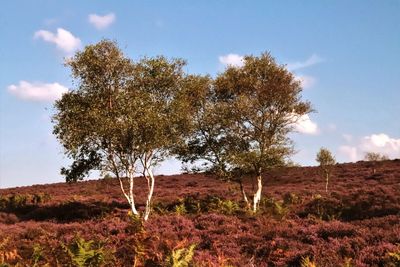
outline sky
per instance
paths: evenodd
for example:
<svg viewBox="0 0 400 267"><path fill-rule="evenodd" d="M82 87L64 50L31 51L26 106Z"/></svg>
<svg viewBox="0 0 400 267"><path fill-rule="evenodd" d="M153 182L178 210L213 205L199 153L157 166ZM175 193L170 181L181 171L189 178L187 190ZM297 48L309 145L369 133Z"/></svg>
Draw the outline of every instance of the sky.
<svg viewBox="0 0 400 267"><path fill-rule="evenodd" d="M393 159L400 158L400 0L371 1L367 0L338 1L231 1L94 1L6 0L1 2L0 19L0 188L58 182L63 182L64 178L60 174L60 168L70 163L63 150L52 133L51 115L54 114L53 102L74 86L69 71L63 64L64 60L86 45L95 43L104 38L115 40L127 56L135 60L141 57L161 55L186 59L188 63L186 70L190 73L217 75L228 65L241 66L243 55L259 55L263 52L270 52L280 64L285 64L303 84L302 98L311 102L315 111L296 125L296 132L291 134L297 153L291 158L294 162L304 165L316 165L315 156L320 147L325 147L332 151L338 162L354 162L362 159L367 151L382 153ZM180 163L171 158L156 169L157 174L171 174L180 172Z"/></svg>

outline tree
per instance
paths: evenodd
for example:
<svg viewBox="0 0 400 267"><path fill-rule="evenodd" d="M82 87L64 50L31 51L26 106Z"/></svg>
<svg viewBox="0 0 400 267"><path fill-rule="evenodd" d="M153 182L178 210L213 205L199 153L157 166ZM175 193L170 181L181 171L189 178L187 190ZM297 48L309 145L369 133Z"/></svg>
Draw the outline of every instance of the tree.
<svg viewBox="0 0 400 267"><path fill-rule="evenodd" d="M245 56L242 67L229 67L215 79L213 83L203 87L206 93L200 94L206 97L201 100L196 111L191 133L187 139L185 153L181 154L184 159L192 161L201 160L208 162L210 168L226 174L227 178L238 177L251 174L257 178L257 189L253 197L253 211L257 210L261 198L262 186L262 176L265 170L279 165L283 165L288 156L293 152L291 140L287 136L293 129L294 124L299 117L312 111L309 102L302 101L300 94L302 90L301 85L289 71L282 65L278 65L270 54L265 53L258 57L252 56ZM245 202L248 199L243 190Z"/></svg>
<svg viewBox="0 0 400 267"><path fill-rule="evenodd" d="M334 157L331 152L327 149L325 148L321 148L317 154L316 160L319 164L322 171L325 176L326 183L325 188L326 192L328 192L328 186L330 175L332 171L332 166L337 163L336 162Z"/></svg>
<svg viewBox="0 0 400 267"><path fill-rule="evenodd" d="M151 201L154 190L155 178L152 169L168 155L171 145L179 138L178 129L183 122L179 115L182 106L181 101L182 82L185 76L182 69L185 62L179 59L168 60L163 57L149 58L144 58L136 63L125 57L115 42L104 40L94 45L89 45L66 63L71 69L76 88L65 94L55 104L56 113L53 117L54 127L54 133L65 149L65 153L74 161L70 167L61 169L68 182L80 180L91 170L99 170L112 173L119 179L121 190L130 205L133 214L140 215L135 205L134 192L134 179L140 172L147 181L148 191L143 219L147 221L151 208ZM128 177L128 185L124 185L124 177Z"/></svg>
<svg viewBox="0 0 400 267"><path fill-rule="evenodd" d="M188 122L188 127L183 131L186 142L177 144L175 148L175 153L178 157L185 164L184 171L202 171L215 174L219 179L226 180L230 180L239 183L244 201L249 204L242 182L243 173L238 168L234 169L229 166L230 162L229 160L231 148L230 143L227 139L230 129L226 119L222 119L227 115L222 106L217 100L215 94L213 80L208 76L192 75L186 81L186 102L190 108L187 112L193 115ZM202 161L201 167L196 166L195 164L198 160Z"/></svg>
<svg viewBox="0 0 400 267"><path fill-rule="evenodd" d="M371 152L367 152L366 154L365 152L364 160L367 161L371 162L371 165L373 173L374 175L376 172L376 162L388 160L389 158L385 155L379 153Z"/></svg>

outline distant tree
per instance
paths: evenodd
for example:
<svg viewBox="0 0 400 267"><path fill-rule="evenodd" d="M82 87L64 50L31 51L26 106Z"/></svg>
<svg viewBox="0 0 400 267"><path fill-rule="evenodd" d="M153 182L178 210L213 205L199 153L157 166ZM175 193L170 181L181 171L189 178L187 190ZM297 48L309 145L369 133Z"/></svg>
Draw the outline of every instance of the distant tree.
<svg viewBox="0 0 400 267"><path fill-rule="evenodd" d="M104 40L94 45L90 45L66 62L71 69L76 88L65 94L55 104L56 113L53 118L54 126L54 133L65 149L65 153L73 160L71 167L61 169L68 182L80 180L91 170L97 170L113 173L119 180L121 189L131 207L132 214L139 215L135 205L134 194L134 179L140 172L147 181L148 191L143 219L147 221L151 208L151 201L154 190L155 179L152 169L167 155L172 144L178 142L179 134L178 129L183 122L179 113L184 104L179 103L184 75L182 68L185 63L181 60L168 60L163 57L149 58L144 58L136 63L125 57L115 42ZM124 177L128 178L128 185L124 185Z"/></svg>
<svg viewBox="0 0 400 267"><path fill-rule="evenodd" d="M367 152L366 154L365 152L364 160L367 161L371 162L371 165L373 173L374 175L376 172L376 162L381 161L389 160L388 156L379 153L371 152Z"/></svg>
<svg viewBox="0 0 400 267"><path fill-rule="evenodd" d="M331 152L327 149L325 148L321 148L317 154L316 160L319 164L322 171L325 176L326 183L325 185L325 189L327 193L328 191L328 186L329 180L332 170L333 165L337 164L336 163L336 161L334 157Z"/></svg>
<svg viewBox="0 0 400 267"><path fill-rule="evenodd" d="M208 80L196 87L199 97L195 98L196 106L195 114L190 134L187 138L185 147L180 155L184 160L192 162L200 160L206 163L206 168L220 174L229 179L235 179L240 182L244 200L248 202L245 192L241 183L241 176L250 175L257 179L257 189L253 197L253 211L257 210L261 198L262 186L262 175L266 169L285 164L287 157L293 152L291 140L286 136L293 130L293 126L299 117L312 111L309 103L301 100L301 85L289 71L283 65L278 65L270 54L265 53L258 57L252 56L246 56L242 67L229 67L212 82Z"/></svg>

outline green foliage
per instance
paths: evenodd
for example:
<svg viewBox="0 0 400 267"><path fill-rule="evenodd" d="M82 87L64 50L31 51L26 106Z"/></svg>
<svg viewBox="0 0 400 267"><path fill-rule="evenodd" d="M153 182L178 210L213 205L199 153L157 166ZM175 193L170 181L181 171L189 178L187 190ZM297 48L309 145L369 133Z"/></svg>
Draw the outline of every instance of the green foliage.
<svg viewBox="0 0 400 267"><path fill-rule="evenodd" d="M138 216L134 214L130 211L128 213L129 224L130 223L129 227L131 231L131 232L136 233L144 233L145 231L144 225L142 220L141 220L140 216Z"/></svg>
<svg viewBox="0 0 400 267"><path fill-rule="evenodd" d="M301 202L301 198L297 195L294 193L289 192L291 193L286 193L283 197L283 204L286 205L297 204Z"/></svg>
<svg viewBox="0 0 400 267"><path fill-rule="evenodd" d="M14 194L9 197L8 207L11 209L21 208L22 207L26 206L26 205L28 201L28 196L26 195L18 194Z"/></svg>
<svg viewBox="0 0 400 267"><path fill-rule="evenodd" d="M115 42L104 40L96 44L88 46L66 62L66 66L70 67L73 77L76 81L77 88L65 94L55 105L56 113L53 117L54 133L66 150L68 156L74 160L70 168L63 168L62 172L66 177L67 181L75 181L81 179L91 170L96 169L118 175L122 172L132 171L140 157L151 155L153 164L162 159L165 151L172 143L177 141L177 129L182 124L183 116L180 112L183 105L179 96L184 75L182 68L185 64L184 60L177 59L169 60L163 57L143 58L137 62L133 62L123 54Z"/></svg>
<svg viewBox="0 0 400 267"><path fill-rule="evenodd" d="M31 201L32 203L37 205L38 204L46 203L47 202L51 200L51 195L50 195L47 193L37 193L32 196Z"/></svg>
<svg viewBox="0 0 400 267"><path fill-rule="evenodd" d="M389 260L388 261L388 266L395 267L400 267L400 244L395 251L391 252L388 253Z"/></svg>
<svg viewBox="0 0 400 267"><path fill-rule="evenodd" d="M353 266L352 263L352 259L350 258L345 258L344 263L342 267L352 267Z"/></svg>
<svg viewBox="0 0 400 267"><path fill-rule="evenodd" d="M263 198L261 201L260 206L260 210L265 214L271 215L273 217L280 220L286 217L290 210L290 204L285 202L281 200L276 200L273 198Z"/></svg>
<svg viewBox="0 0 400 267"><path fill-rule="evenodd" d="M50 195L46 193L37 193L32 195L28 194L15 194L3 196L0 196L0 210L4 210L6 209L11 210L20 209L28 206L32 204L36 205L48 202L51 198L51 195Z"/></svg>
<svg viewBox="0 0 400 267"><path fill-rule="evenodd" d="M333 199L326 198L318 194L317 194L313 196L311 201L306 205L306 213L321 220L329 221L336 220L341 218L343 209L343 205L340 201Z"/></svg>
<svg viewBox="0 0 400 267"><path fill-rule="evenodd" d="M254 173L258 173L264 169L276 165L284 164L286 156L292 153L291 143L286 135L292 130L294 121L302 115L311 112L310 104L300 99L301 87L292 74L283 66L278 65L270 54L265 53L258 57L252 56L245 56L243 67L229 67L213 81L209 79L198 79L192 89L196 97L188 98L192 102L194 117L191 126L191 132L187 137L186 146L178 150L178 154L183 161L192 163L200 159L207 161L205 169L224 176L232 169L239 168L246 172L250 170Z"/></svg>
<svg viewBox="0 0 400 267"><path fill-rule="evenodd" d="M101 266L105 261L106 255L103 246L99 244L92 240L87 241L82 238L77 236L72 243L68 246L64 246L65 251L67 252L70 257L72 264L77 267L94 267Z"/></svg>
<svg viewBox="0 0 400 267"><path fill-rule="evenodd" d="M72 164L66 168L62 168L61 172L68 182L75 182L82 179L92 170L112 173L118 178L127 177L131 180L138 171L138 166L142 167L144 176L150 177L151 185L155 185L151 169L165 158L170 151L172 146L180 142L182 133L187 127L187 122L190 118L189 106L184 96L185 84L187 77L183 70L186 61L179 59L168 59L162 56L151 58L145 57L135 62L125 56L116 43L107 40L103 40L96 44L87 46L67 61L65 65L70 68L74 79L75 88L65 94L55 104L55 113L53 117L54 128L53 132L65 149L67 156L73 160ZM125 190L121 181L121 187L124 195L135 212L132 190ZM153 186L149 186L148 197L145 214L142 218L146 220L150 211Z"/></svg>
<svg viewBox="0 0 400 267"><path fill-rule="evenodd" d="M317 266L315 262L316 261L311 260L310 257L307 256L307 257L302 258L301 263L301 267L315 267Z"/></svg>
<svg viewBox="0 0 400 267"><path fill-rule="evenodd" d="M154 205L154 209L157 213L162 214L166 214L170 212L173 212L178 215L196 214L208 212L213 212L220 213L228 215L233 215L238 213L242 211L242 209L236 201L230 200L221 199L220 197L210 195L202 199L199 199L190 195L183 197L179 201L171 204L157 203Z"/></svg>
<svg viewBox="0 0 400 267"><path fill-rule="evenodd" d="M32 267L37 267L42 266L40 267L45 267L49 266L48 264L42 265L44 264L40 264L40 261L44 260L43 251L43 249L39 244L35 244L33 247L33 252L31 258L32 263Z"/></svg>
<svg viewBox="0 0 400 267"><path fill-rule="evenodd" d="M185 215L187 212L185 205L185 203L181 203L175 206L175 213L178 215Z"/></svg>
<svg viewBox="0 0 400 267"><path fill-rule="evenodd" d="M335 164L336 162L334 157L330 151L328 149L324 148L320 148L319 152L317 154L316 160L320 165L321 167L326 168Z"/></svg>
<svg viewBox="0 0 400 267"><path fill-rule="evenodd" d="M166 266L173 267L188 267L192 261L194 255L194 251L196 246L195 244L191 245L187 248L174 249L171 253L171 255L167 257L166 264Z"/></svg>
<svg viewBox="0 0 400 267"><path fill-rule="evenodd" d="M236 212L240 210L240 209L239 205L235 202L231 200L219 200L218 204L218 208L217 208L221 213L229 215L235 214Z"/></svg>
<svg viewBox="0 0 400 267"><path fill-rule="evenodd" d="M190 123L190 130L185 137L185 142L178 147L175 152L186 163L194 164L201 159L204 163L202 166L205 171L212 172L226 180L241 180L241 176L232 175L235 170L239 170L243 174L257 176L257 189L261 193L262 183L262 174L265 170L277 166L285 165L288 156L293 153L293 147L288 135L293 129L295 122L302 116L312 111L310 103L301 99L301 84L283 65L279 65L269 53L264 53L259 56L245 56L242 67L230 66L213 80L204 78L192 83L192 91L195 97L188 98L192 106L193 119ZM259 199L260 193L255 196L254 210L256 209Z"/></svg>

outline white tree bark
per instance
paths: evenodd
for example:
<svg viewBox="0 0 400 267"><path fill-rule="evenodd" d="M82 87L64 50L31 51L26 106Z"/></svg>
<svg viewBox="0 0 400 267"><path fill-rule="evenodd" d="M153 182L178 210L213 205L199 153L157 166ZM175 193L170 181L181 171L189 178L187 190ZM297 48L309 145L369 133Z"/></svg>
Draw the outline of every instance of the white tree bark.
<svg viewBox="0 0 400 267"><path fill-rule="evenodd" d="M328 193L328 188L329 178L329 174L327 171L325 175L326 175L326 184L325 185L326 193Z"/></svg>
<svg viewBox="0 0 400 267"><path fill-rule="evenodd" d="M258 208L260 200L261 200L262 184L262 177L263 176L259 175L257 177L257 190L255 194L254 193L253 202L253 212L256 212Z"/></svg>
<svg viewBox="0 0 400 267"><path fill-rule="evenodd" d="M143 218L145 222L148 218L151 210L151 201L154 190L155 179L153 173L151 169L151 167L147 167L147 171L148 177L147 175L148 187L149 191L148 192L146 203L145 213Z"/></svg>
<svg viewBox="0 0 400 267"><path fill-rule="evenodd" d="M133 172L130 172L129 175L129 184L130 182L129 194L130 200L131 210L134 215L139 215L139 213L136 208L135 206L133 190L134 176Z"/></svg>
<svg viewBox="0 0 400 267"><path fill-rule="evenodd" d="M240 188L244 202L245 202L247 207L250 208L250 204L249 202L244 188L243 185L242 181L239 181Z"/></svg>
<svg viewBox="0 0 400 267"><path fill-rule="evenodd" d="M133 181L134 177L132 172L128 175L129 183L129 191L130 192L126 193L122 179L119 177L118 177L120 185L121 190L123 193L128 202L131 207L131 210L133 214L138 216L139 214L135 206L133 191Z"/></svg>

